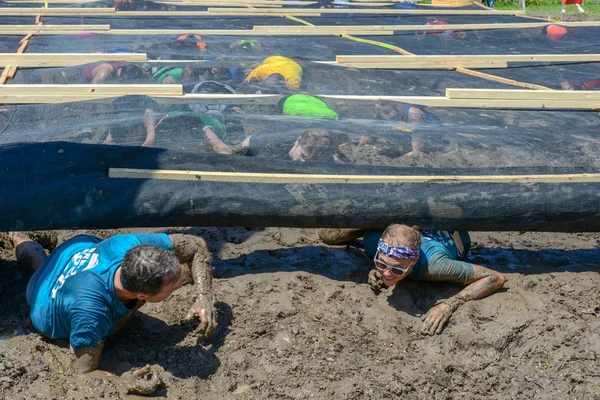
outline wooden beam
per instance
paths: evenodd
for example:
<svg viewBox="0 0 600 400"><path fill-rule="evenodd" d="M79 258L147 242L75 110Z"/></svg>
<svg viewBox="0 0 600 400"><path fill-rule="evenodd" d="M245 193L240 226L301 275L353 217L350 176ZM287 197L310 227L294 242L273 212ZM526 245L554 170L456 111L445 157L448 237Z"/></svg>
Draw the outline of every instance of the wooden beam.
<svg viewBox="0 0 600 400"><path fill-rule="evenodd" d="M115 90L105 90L94 92L82 90L80 92L72 91L66 94L60 94L56 91L50 92L39 88L22 93L18 91L5 95L4 88L0 87L0 104L39 104L94 100L131 94L145 94L167 101L186 101L203 99L202 102L235 104L254 103L266 101L270 104L276 103L279 95L192 95L172 94L150 94L151 90L145 91L134 88L141 85L116 85L122 87L123 91ZM594 110L599 108L599 102L595 100L559 100L525 99L452 99L441 96L394 96L362 95L325 95L321 94L317 97L349 101L363 101L368 102L388 100L408 104L437 107L475 108L492 109L569 109ZM45 85L3 85L7 88L19 86L40 87ZM78 85L90 88L101 88L109 85ZM168 85L154 85L163 87Z"/></svg>
<svg viewBox="0 0 600 400"><path fill-rule="evenodd" d="M452 61L442 62L412 61L413 56L408 56L404 62L372 62L374 63L362 62L357 63L349 62L337 63L338 65L348 67L363 69L455 69L459 67L475 69L504 69L508 68L508 64L506 61L484 60L479 60L469 61L466 59L461 62Z"/></svg>
<svg viewBox="0 0 600 400"><path fill-rule="evenodd" d="M330 4L336 5L340 5L346 7L386 7L395 5L395 3L385 2L376 3L352 2L348 3L344 2L335 2L335 1Z"/></svg>
<svg viewBox="0 0 600 400"><path fill-rule="evenodd" d="M273 0L227 0L226 2L207 0L187 0L179 4L186 6L208 6L217 7L223 5L230 7L263 6L272 6L274 7L286 5L293 6L308 6L317 4L317 1L309 1L295 0L291 1ZM174 3L167 0L160 0L164 3Z"/></svg>
<svg viewBox="0 0 600 400"><path fill-rule="evenodd" d="M481 15L485 16L496 15L523 15L523 10L497 10L490 12L482 10L436 10L432 9L424 10L421 9L417 10L380 9L302 9L287 8L283 9L261 9L260 12L276 12L294 15L300 12L313 12L323 14L365 14L388 15L466 15ZM208 12L212 14L224 13L225 12L243 15L252 15L252 11L246 9L228 8L208 8Z"/></svg>
<svg viewBox="0 0 600 400"><path fill-rule="evenodd" d="M439 25L371 25L349 26L332 25L310 26L255 26L254 31L277 32L293 32L297 34L302 34L305 32L319 32L332 34L339 33L344 33L348 30L359 33L363 31L391 30L398 31L425 31L460 30L492 30L519 29L540 28L552 24L548 22L523 22L523 23L483 24L449 24L441 26ZM600 21L582 21L580 22L561 22L560 25L570 27L581 27L600 26Z"/></svg>
<svg viewBox="0 0 600 400"><path fill-rule="evenodd" d="M120 96L133 94L150 96L155 95L179 96L183 95L183 90L182 85L152 84L101 84L97 85L83 84L12 84L0 86L0 95L5 96L58 96L81 95L101 96L106 95Z"/></svg>
<svg viewBox="0 0 600 400"><path fill-rule="evenodd" d="M12 65L20 67L64 67L91 63L105 61L145 62L147 59L147 55L143 53L92 53L94 54L86 53L30 53L26 54L0 53L0 65Z"/></svg>
<svg viewBox="0 0 600 400"><path fill-rule="evenodd" d="M473 0L432 0L432 4L437 6L454 7L462 7L471 5L473 2Z"/></svg>
<svg viewBox="0 0 600 400"><path fill-rule="evenodd" d="M70 32L74 34L84 32L107 32L111 29L109 25L0 25L0 32L3 34L34 34L38 33L53 34L56 32Z"/></svg>
<svg viewBox="0 0 600 400"><path fill-rule="evenodd" d="M385 100L417 105L435 107L468 108L497 109L570 109L593 110L600 108L597 100L555 100L533 99L450 99L446 97L430 96L401 96L337 95L318 95L318 97L325 98L345 100L368 101L383 101Z"/></svg>
<svg viewBox="0 0 600 400"><path fill-rule="evenodd" d="M15 8L0 8L0 16L34 16L38 15L45 16L89 16L100 15L102 16L115 14L115 8L21 8L13 7Z"/></svg>
<svg viewBox="0 0 600 400"><path fill-rule="evenodd" d="M351 27L341 29L334 33L326 31L306 31L299 33L295 31L275 31L271 32L267 30L257 29L256 25L253 30L184 30L170 29L156 30L134 29L113 29L109 31L99 32L103 34L126 35L173 35L180 34L187 32L203 35L226 36L295 36L299 35L306 36L327 36L332 34L337 35L344 33L354 33ZM376 30L374 31L361 31L356 33L362 35L390 36L394 35L394 31ZM55 32L47 33L48 34L60 34ZM73 34L63 32L62 34Z"/></svg>
<svg viewBox="0 0 600 400"><path fill-rule="evenodd" d="M0 34L10 35L31 33L35 34L52 35L75 34L83 32L91 32L104 34L125 35L170 35L188 32L206 35L227 36L231 35L266 36L270 35L283 36L295 36L299 35L310 36L338 35L345 34L368 35L393 35L394 31L431 30L441 30L440 26L407 25L351 26L254 26L253 30L196 30L160 29L156 30L144 29L108 29L108 25L82 25L78 26L72 25L52 26L46 25L34 26L0 25ZM549 23L534 23L500 24L469 24L447 25L443 26L444 30L455 30L488 29L541 28ZM600 26L600 21L585 21L581 22L562 23L562 25L573 26Z"/></svg>
<svg viewBox="0 0 600 400"><path fill-rule="evenodd" d="M450 63L480 62L493 61L526 63L531 62L600 62L600 54L505 54L501 55L417 55L408 57L397 55L337 55L335 60L339 63L381 63L385 64L392 63L396 63L401 64L405 62L409 62Z"/></svg>
<svg viewBox="0 0 600 400"><path fill-rule="evenodd" d="M527 83L493 75L460 67L455 70L460 73L484 79L501 83L513 86L523 87L531 89L540 90L553 90L550 88L539 85Z"/></svg>
<svg viewBox="0 0 600 400"><path fill-rule="evenodd" d="M46 3L51 4L73 4L92 3L96 3L102 0L5 0L4 3L17 4L23 3L28 4L42 4Z"/></svg>
<svg viewBox="0 0 600 400"><path fill-rule="evenodd" d="M438 184L471 183L513 183L517 184L534 183L595 183L600 182L600 174L558 174L536 175L453 175L422 176L400 175L344 175L272 173L222 172L204 171L135 169L121 168L109 168L108 175L111 178L181 180L220 182L232 182L278 184L370 184L393 183Z"/></svg>
<svg viewBox="0 0 600 400"><path fill-rule="evenodd" d="M446 97L453 99L509 99L553 100L579 100L577 101L589 100L598 102L598 108L600 108L600 91L575 91L553 90L549 91L498 89L476 89L446 88Z"/></svg>

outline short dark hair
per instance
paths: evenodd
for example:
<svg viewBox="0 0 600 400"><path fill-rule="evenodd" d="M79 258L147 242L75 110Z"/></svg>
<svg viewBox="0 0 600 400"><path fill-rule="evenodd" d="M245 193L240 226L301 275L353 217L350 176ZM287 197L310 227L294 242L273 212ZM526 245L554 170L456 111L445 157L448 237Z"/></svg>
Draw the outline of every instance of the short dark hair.
<svg viewBox="0 0 600 400"><path fill-rule="evenodd" d="M122 83L125 82L139 81L144 79L144 74L143 70L139 66L131 64L127 64L122 67L118 77L118 81Z"/></svg>
<svg viewBox="0 0 600 400"><path fill-rule="evenodd" d="M158 247L146 245L139 245L128 250L121 265L121 283L124 289L133 293L142 293L152 296L157 294L167 285L176 282L181 276L182 270L178 259L174 252L163 249Z"/></svg>
<svg viewBox="0 0 600 400"><path fill-rule="evenodd" d="M310 129L302 132L300 136L299 142L306 154L307 160L314 161L322 161L330 154L334 144L332 139L326 131L318 129Z"/></svg>

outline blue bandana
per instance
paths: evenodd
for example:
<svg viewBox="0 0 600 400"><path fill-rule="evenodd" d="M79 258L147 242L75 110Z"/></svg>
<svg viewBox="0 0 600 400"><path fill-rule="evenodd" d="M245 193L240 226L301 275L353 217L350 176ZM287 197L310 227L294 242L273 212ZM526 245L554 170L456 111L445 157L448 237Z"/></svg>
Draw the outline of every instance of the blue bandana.
<svg viewBox="0 0 600 400"><path fill-rule="evenodd" d="M386 256L397 259L415 259L419 254L419 250L413 250L406 247L400 246L391 246L386 243L381 239L378 242L377 249L380 253Z"/></svg>

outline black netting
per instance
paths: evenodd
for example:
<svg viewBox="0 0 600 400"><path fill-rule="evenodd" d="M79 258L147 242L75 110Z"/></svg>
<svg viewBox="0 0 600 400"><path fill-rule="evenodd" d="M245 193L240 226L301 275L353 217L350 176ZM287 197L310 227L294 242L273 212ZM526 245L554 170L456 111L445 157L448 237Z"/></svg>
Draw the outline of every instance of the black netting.
<svg viewBox="0 0 600 400"><path fill-rule="evenodd" d="M598 173L600 143L599 114L588 105L549 111L533 101L513 109L510 101L496 104L484 98L459 105L445 97L447 88L490 89L524 89L529 84L574 91L591 91L600 89L600 63L509 63L508 68L479 70L493 77L478 77L448 69L374 69L332 65L338 55L399 55L402 49L418 55L554 54L595 53L599 27L456 30L412 31L396 31L394 35L242 36L194 34L193 29L245 30L264 25L302 26L298 21L276 16L106 17L41 17L45 25L109 24L112 29L180 29L182 33L137 35L81 32L68 35L33 35L25 53L91 53L108 58L124 53L147 53L147 62L101 61L73 66L20 68L5 89L17 84L98 85L85 92L85 86L37 87L39 92L7 96L0 112L1 177L4 202L0 222L1 228L101 227L192 224L213 225L380 226L394 219L433 228L591 230L599 228L588 220L597 214L598 183L491 182L499 175ZM375 183L349 184L266 182L204 182L201 174L193 181L145 180L108 178L108 169L120 167L267 174L385 175L432 176L417 183ZM300 18L318 26L421 25L441 20L431 15L393 15L327 14ZM520 17L491 15L443 15L446 24L500 24L539 21ZM120 85L174 83L177 94L145 96L140 90L158 89ZM485 182L435 182L436 175L485 175L493 178ZM129 9L196 10L207 9L134 2ZM23 36L3 36L0 43L4 53L15 53ZM4 17L0 24L32 25L36 17ZM69 87L75 92L54 94ZM106 90L121 90L122 97Z"/></svg>

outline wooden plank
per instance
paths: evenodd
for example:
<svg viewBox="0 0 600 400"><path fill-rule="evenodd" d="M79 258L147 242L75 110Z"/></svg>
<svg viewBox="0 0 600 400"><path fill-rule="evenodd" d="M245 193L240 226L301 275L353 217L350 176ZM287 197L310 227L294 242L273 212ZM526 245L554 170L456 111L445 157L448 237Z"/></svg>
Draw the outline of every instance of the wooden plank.
<svg viewBox="0 0 600 400"><path fill-rule="evenodd" d="M295 15L300 12L317 12L321 14L366 14L389 15L481 15L485 16L496 15L523 15L523 10L496 10L489 12L482 10L441 10L429 9L425 10L421 9L415 10L379 9L314 9L292 8L287 8L283 9L261 9L260 12L277 12ZM242 15L253 15L254 11L240 8L208 8L208 12L212 14L225 13L234 13Z"/></svg>
<svg viewBox="0 0 600 400"><path fill-rule="evenodd" d="M110 31L110 25L0 25L0 30L7 32L18 32L30 30L42 32L65 31L81 32L88 31Z"/></svg>
<svg viewBox="0 0 600 400"><path fill-rule="evenodd" d="M8 75L11 69L11 66L5 66L0 77L0 85L4 85L8 79Z"/></svg>
<svg viewBox="0 0 600 400"><path fill-rule="evenodd" d="M287 8L278 10L262 9L259 12L282 12L288 14L295 15L300 12L314 11L323 14L366 14L389 15L481 15L485 16L496 15L523 15L523 10L496 10L491 12L487 12L482 10L436 10L432 9L424 10L420 9L416 10L378 9L300 9ZM224 8L209 8L208 12L216 14L220 12L228 12L243 15L253 15L252 11L246 9Z"/></svg>
<svg viewBox="0 0 600 400"><path fill-rule="evenodd" d="M600 108L600 91L573 91L555 90L549 91L498 89L476 89L446 88L446 97L453 99L503 99L559 100L591 100L599 102L597 107Z"/></svg>
<svg viewBox="0 0 600 400"><path fill-rule="evenodd" d="M383 2L377 3L352 2L348 3L344 2L334 2L330 3L334 5L338 5L346 7L387 7L392 6L396 3Z"/></svg>
<svg viewBox="0 0 600 400"><path fill-rule="evenodd" d="M133 29L111 29L113 30L97 33L120 35L175 35L184 32L191 32L202 35L227 36L327 36L333 34L354 33L351 27L340 29L340 32L312 31L297 32L293 31L272 31L262 29L256 30L257 26L252 30L192 30L188 31L173 29L155 30ZM393 31L377 30L375 31L361 31L356 33L362 35L389 36L395 35ZM73 34L62 32L53 32L45 34ZM0 30L1 33L1 25Z"/></svg>
<svg viewBox="0 0 600 400"><path fill-rule="evenodd" d="M541 28L551 24L547 22L524 22L522 23L484 24L449 24L441 26L439 25L372 25L350 26L331 25L313 26L299 26L295 27L285 26L255 26L253 30L272 32L281 31L294 32L300 34L317 31L331 34L344 32L348 30L359 33L363 31L389 30L400 31L430 31L453 30L493 30L518 29ZM576 27L581 27L600 26L600 21L582 21L580 22L561 22L561 26Z"/></svg>
<svg viewBox="0 0 600 400"><path fill-rule="evenodd" d="M435 107L471 108L494 109L570 109L593 110L600 108L597 100L555 100L533 99L450 99L446 97L430 96L370 96L366 95L362 96L356 95L317 95L322 98L363 101L380 101L387 100L410 104Z"/></svg>
<svg viewBox="0 0 600 400"><path fill-rule="evenodd" d="M571 109L594 110L599 108L599 102L595 100L573 100L513 99L451 99L441 96L405 96L351 95L325 95L321 94L317 97L349 101L364 101L368 102L388 100L409 104L436 107L475 108L490 109ZM264 96L267 102L275 102L278 95L242 95L238 99L237 95L225 95L230 97L207 95L200 97L196 95L155 95L144 93L133 88L134 85L119 85L123 86L131 86L131 88L120 93L116 91L86 92L60 95L55 92L50 93L46 91L32 90L27 93L13 94L4 94L4 87L10 88L18 85L4 85L0 89L0 104L33 104L56 103L93 100L130 94L147 94L166 101L196 100L201 99L206 102L211 102L233 104L254 103L264 101L260 98ZM27 86L43 86L41 85L23 85ZM94 87L107 86L108 85L98 85ZM93 85L81 85L91 87Z"/></svg>
<svg viewBox="0 0 600 400"><path fill-rule="evenodd" d="M43 4L47 3L50 4L80 4L95 3L103 0L5 0L4 3L17 4L23 3L30 4L34 3Z"/></svg>
<svg viewBox="0 0 600 400"><path fill-rule="evenodd" d="M455 70L460 73L484 79L501 83L513 86L523 87L531 89L540 90L553 90L550 88L539 85L527 83L493 75L460 67Z"/></svg>
<svg viewBox="0 0 600 400"><path fill-rule="evenodd" d="M34 16L38 15L45 16L89 16L100 15L102 16L115 14L115 8L19 8L15 7L8 8L0 8L0 16Z"/></svg>
<svg viewBox="0 0 600 400"><path fill-rule="evenodd" d="M70 53L66 54L60 53L30 53L26 54L0 53L0 65L12 65L20 67L65 67L103 61L116 61L139 62L145 62L147 59L147 55L143 53L92 53Z"/></svg>
<svg viewBox="0 0 600 400"><path fill-rule="evenodd" d="M227 172L176 170L163 170L116 168L109 168L108 175L111 178L181 180L220 182L236 182L274 184L370 184L393 183L438 184L469 183L513 183L517 184L540 183L595 183L600 182L600 174L565 174L529 175L461 175L414 176L406 175L344 175L265 173Z"/></svg>
<svg viewBox="0 0 600 400"><path fill-rule="evenodd" d="M42 95L46 96L51 95L55 96L72 95L128 95L132 94L147 95L183 95L183 90L182 85L152 84L102 84L98 85L84 84L12 84L0 86L0 95L6 96L10 95L15 96L31 96Z"/></svg>
<svg viewBox="0 0 600 400"><path fill-rule="evenodd" d="M418 55L407 57L396 55L340 55L336 56L336 61L340 63L399 63L410 62L449 63L455 62L456 63L488 61L518 62L522 63L529 62L600 62L600 54L504 54L502 55Z"/></svg>
<svg viewBox="0 0 600 400"><path fill-rule="evenodd" d="M471 5L473 2L473 0L432 0L432 4L437 6L456 7L462 7Z"/></svg>
<svg viewBox="0 0 600 400"><path fill-rule="evenodd" d="M360 69L455 69L459 67L475 69L504 69L508 68L508 63L504 61L496 61L492 60L486 61L469 61L465 59L463 62L456 62L452 61L448 62L439 62L435 63L431 62L417 61L411 62L412 56L408 56L406 62L382 62L368 63L364 62L356 63L351 62L349 63L338 63L338 65Z"/></svg>

